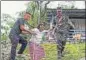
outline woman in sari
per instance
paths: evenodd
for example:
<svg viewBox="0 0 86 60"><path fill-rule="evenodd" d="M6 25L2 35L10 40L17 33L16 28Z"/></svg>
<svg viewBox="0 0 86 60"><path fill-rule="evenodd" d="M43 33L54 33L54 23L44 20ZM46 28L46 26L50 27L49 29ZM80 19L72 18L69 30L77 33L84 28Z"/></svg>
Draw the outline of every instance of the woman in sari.
<svg viewBox="0 0 86 60"><path fill-rule="evenodd" d="M44 33L45 35L44 28L44 24L39 24L37 28L32 29L33 32L37 34L36 35L32 35L32 36L29 43L29 48L31 60L40 60L45 57L45 54L44 49L40 44L42 43L43 37L44 35L45 37Z"/></svg>

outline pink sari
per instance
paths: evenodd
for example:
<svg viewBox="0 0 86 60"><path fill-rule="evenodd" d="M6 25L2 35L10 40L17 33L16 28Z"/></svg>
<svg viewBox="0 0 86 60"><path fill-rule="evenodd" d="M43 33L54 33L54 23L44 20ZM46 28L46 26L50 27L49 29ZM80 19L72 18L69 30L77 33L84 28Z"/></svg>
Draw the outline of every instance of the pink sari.
<svg viewBox="0 0 86 60"><path fill-rule="evenodd" d="M45 55L45 53L43 47L33 42L30 42L29 44L29 48L30 52L31 60L41 60Z"/></svg>

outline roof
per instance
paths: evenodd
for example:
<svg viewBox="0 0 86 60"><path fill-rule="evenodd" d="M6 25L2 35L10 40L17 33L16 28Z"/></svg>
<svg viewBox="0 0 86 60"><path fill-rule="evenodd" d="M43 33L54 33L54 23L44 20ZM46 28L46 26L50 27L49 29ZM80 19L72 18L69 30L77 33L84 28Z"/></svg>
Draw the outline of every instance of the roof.
<svg viewBox="0 0 86 60"><path fill-rule="evenodd" d="M81 19L85 19L85 9L62 9L63 13L64 14L70 16L68 17L73 19L74 18L78 19L77 18ZM47 13L49 17L51 15L55 16L56 14L56 9L47 9Z"/></svg>

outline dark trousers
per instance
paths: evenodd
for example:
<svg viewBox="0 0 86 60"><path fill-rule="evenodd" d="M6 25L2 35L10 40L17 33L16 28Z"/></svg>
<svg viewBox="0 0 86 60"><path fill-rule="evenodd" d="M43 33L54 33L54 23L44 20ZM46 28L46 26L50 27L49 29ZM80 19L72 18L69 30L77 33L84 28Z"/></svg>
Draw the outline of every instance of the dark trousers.
<svg viewBox="0 0 86 60"><path fill-rule="evenodd" d="M62 54L64 50L66 43L66 41L58 40L57 39L57 44L58 54L58 58L61 58L62 56Z"/></svg>
<svg viewBox="0 0 86 60"><path fill-rule="evenodd" d="M27 41L22 38L21 36L15 35L9 35L10 41L11 39L12 46L11 47L11 51L10 60L15 60L16 52L16 50L18 43L22 44L22 45L19 51L18 50L18 54L22 54L25 49L27 45Z"/></svg>

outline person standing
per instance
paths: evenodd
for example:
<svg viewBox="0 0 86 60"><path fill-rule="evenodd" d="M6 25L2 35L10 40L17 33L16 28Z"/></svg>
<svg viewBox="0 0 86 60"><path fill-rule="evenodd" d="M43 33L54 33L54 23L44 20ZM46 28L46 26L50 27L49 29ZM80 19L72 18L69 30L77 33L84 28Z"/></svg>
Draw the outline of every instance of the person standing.
<svg viewBox="0 0 86 60"><path fill-rule="evenodd" d="M24 38L20 36L21 33L30 34L34 34L31 30L25 29L25 25L24 27L25 22L29 21L31 16L31 14L27 12L26 11L23 18L18 18L14 25L13 26L9 34L9 37L11 41L12 47L11 45L11 49L10 60L15 60L16 52L16 50L18 43L22 44L22 45L19 51L18 50L18 54L22 54L25 49L27 45L27 41L23 39Z"/></svg>

